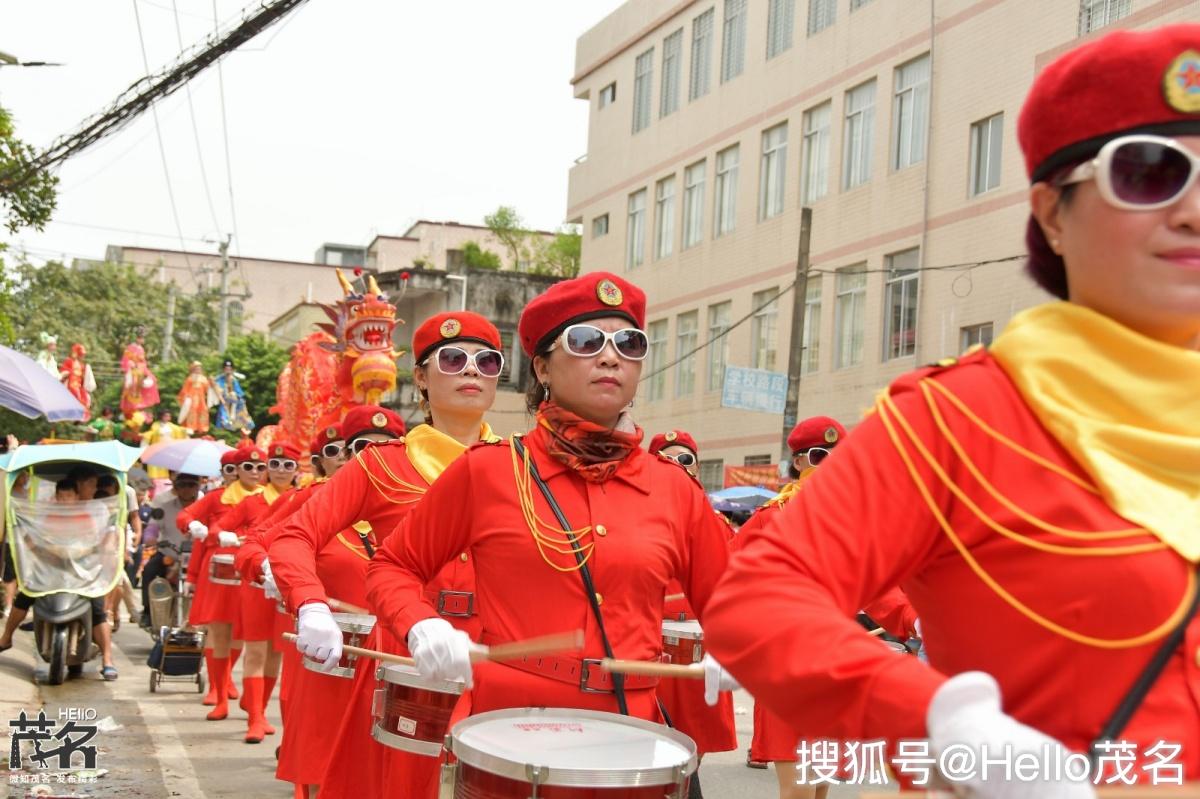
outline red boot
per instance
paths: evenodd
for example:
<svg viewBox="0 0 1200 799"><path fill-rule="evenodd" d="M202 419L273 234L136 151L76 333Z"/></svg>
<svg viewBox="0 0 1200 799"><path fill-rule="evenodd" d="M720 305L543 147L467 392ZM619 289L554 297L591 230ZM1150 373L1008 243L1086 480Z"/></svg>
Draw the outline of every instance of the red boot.
<svg viewBox="0 0 1200 799"><path fill-rule="evenodd" d="M242 652L242 648L232 648L230 651L230 658L229 673L226 690L226 695L228 699L238 699L239 695L233 675L233 670Z"/></svg>
<svg viewBox="0 0 1200 799"><path fill-rule="evenodd" d="M210 681L217 685L225 685L228 679L230 664L229 658L218 658L214 657L210 663L209 674ZM219 692L216 704L213 710L206 715L207 720L221 720L228 717L228 698Z"/></svg>
<svg viewBox="0 0 1200 799"><path fill-rule="evenodd" d="M266 735L264 727L265 719L262 709L262 702L264 677L243 677L243 692L246 704L249 708L248 728L244 739L246 743L256 744L261 742Z"/></svg>
<svg viewBox="0 0 1200 799"><path fill-rule="evenodd" d="M277 677L264 676L263 703L262 701L264 730L267 735L272 735L276 733L276 730L266 717L266 713L272 693L277 682Z"/></svg>
<svg viewBox="0 0 1200 799"><path fill-rule="evenodd" d="M215 706L217 703L217 693L219 684L212 679L214 672L213 665L214 657L211 648L204 649L204 657L206 662L209 679L209 683L208 690L203 700L202 704L206 706Z"/></svg>

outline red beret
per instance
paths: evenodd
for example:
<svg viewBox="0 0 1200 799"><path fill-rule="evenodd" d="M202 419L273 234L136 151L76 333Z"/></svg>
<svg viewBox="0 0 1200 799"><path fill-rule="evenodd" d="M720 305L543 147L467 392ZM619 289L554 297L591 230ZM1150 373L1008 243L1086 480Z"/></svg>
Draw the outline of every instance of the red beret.
<svg viewBox="0 0 1200 799"><path fill-rule="evenodd" d="M271 458L280 458L294 460L300 460L300 453L298 449L290 444L282 442L275 442L270 446L268 454Z"/></svg>
<svg viewBox="0 0 1200 799"><path fill-rule="evenodd" d="M220 457L220 463L222 466L227 465L234 465L240 462L238 459L238 449L231 449L224 452Z"/></svg>
<svg viewBox="0 0 1200 799"><path fill-rule="evenodd" d="M693 437L687 432L680 430L673 430L664 434L662 433L655 435L651 440L649 446L649 453L653 455L670 446L683 446L689 449L698 457L698 447Z"/></svg>
<svg viewBox="0 0 1200 799"><path fill-rule="evenodd" d="M788 436L787 443L790 451L794 453L814 447L829 447L836 444L846 436L846 431L842 424L830 417L824 416L815 416L801 421L796 425Z"/></svg>
<svg viewBox="0 0 1200 799"><path fill-rule="evenodd" d="M1105 142L1119 135L1135 132L1169 135L1200 134L1200 24L1178 24L1145 31L1115 31L1072 50L1051 63L1036 78L1024 104L1018 122L1018 136L1025 158L1027 173L1033 182L1044 180L1060 168L1092 157Z"/></svg>
<svg viewBox="0 0 1200 799"><path fill-rule="evenodd" d="M420 364L429 356L436 347L446 343L472 341L500 350L502 346L499 332L493 324L480 314L468 311L442 312L425 320L413 333L412 348L415 356L414 363Z"/></svg>
<svg viewBox="0 0 1200 799"><path fill-rule="evenodd" d="M237 447L234 451L234 456L230 462L236 464L241 464L247 462L261 462L265 464L267 458L264 452L255 445Z"/></svg>
<svg viewBox="0 0 1200 799"><path fill-rule="evenodd" d="M324 428L316 433L309 449L310 454L319 454L325 445L331 442L341 440L340 427L331 425Z"/></svg>
<svg viewBox="0 0 1200 799"><path fill-rule="evenodd" d="M555 283L527 304L520 317L518 329L522 347L527 356L531 357L544 348L570 324L599 318L616 316L626 318L639 329L645 326L646 296L642 290L617 275L605 272L592 272L576 278Z"/></svg>
<svg viewBox="0 0 1200 799"><path fill-rule="evenodd" d="M388 433L398 438L404 436L406 429L403 421L394 411L375 405L362 405L352 408L344 417L341 428L344 440L348 441L360 435L370 433Z"/></svg>

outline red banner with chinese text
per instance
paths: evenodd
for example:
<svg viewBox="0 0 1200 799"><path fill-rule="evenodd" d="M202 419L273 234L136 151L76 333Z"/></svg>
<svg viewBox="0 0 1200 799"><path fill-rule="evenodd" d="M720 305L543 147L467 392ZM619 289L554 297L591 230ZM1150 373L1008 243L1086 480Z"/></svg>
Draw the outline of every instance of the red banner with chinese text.
<svg viewBox="0 0 1200 799"><path fill-rule="evenodd" d="M777 464L767 464L765 465L743 466L726 466L724 473L724 488L736 486L760 486L778 492L787 481L779 477Z"/></svg>

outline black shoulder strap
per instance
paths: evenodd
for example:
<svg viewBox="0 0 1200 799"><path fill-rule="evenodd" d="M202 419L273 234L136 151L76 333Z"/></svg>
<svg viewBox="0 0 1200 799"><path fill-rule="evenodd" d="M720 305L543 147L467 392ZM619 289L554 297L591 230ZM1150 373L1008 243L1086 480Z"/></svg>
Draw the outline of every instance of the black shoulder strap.
<svg viewBox="0 0 1200 799"><path fill-rule="evenodd" d="M614 654L605 627L593 582L581 547L574 535L570 531L571 527L551 491L540 475L532 458L528 458L531 476L557 519L572 547L576 560L580 565L578 571L581 577L583 586L599 629L605 656L613 660ZM622 715L629 715L624 688L624 674L613 673L611 677L619 710ZM513 435L511 440L518 456L525 459L525 448L520 436Z"/></svg>

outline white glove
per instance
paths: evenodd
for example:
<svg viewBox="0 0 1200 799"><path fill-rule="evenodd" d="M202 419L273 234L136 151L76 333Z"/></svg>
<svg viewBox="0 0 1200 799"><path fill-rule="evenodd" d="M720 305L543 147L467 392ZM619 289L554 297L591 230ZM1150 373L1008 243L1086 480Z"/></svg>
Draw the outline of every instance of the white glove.
<svg viewBox="0 0 1200 799"><path fill-rule="evenodd" d="M240 546L240 542L236 533L229 531L220 531L218 537L218 543L220 547L235 547Z"/></svg>
<svg viewBox="0 0 1200 799"><path fill-rule="evenodd" d="M1090 782L1004 779L1004 764L993 765L985 775L979 774L984 759L1012 759L1022 753L1031 754L1043 763L1040 772L1065 773L1065 767L1052 766L1045 762L1046 756L1061 763L1069 752L1060 742L1018 721L1001 711L999 686L991 675L984 672L963 672L951 678L937 690L927 711L927 727L930 743L939 757L949 749L951 753L968 750L975 756L974 774L941 775L959 794L975 799L1091 799L1096 795Z"/></svg>
<svg viewBox="0 0 1200 799"><path fill-rule="evenodd" d="M261 567L262 575L262 581L264 590L264 594L267 599L283 599L273 576L269 560L264 560Z"/></svg>
<svg viewBox="0 0 1200 799"><path fill-rule="evenodd" d="M411 628L407 637L407 643L421 677L464 682L467 689L473 687L473 674L470 656L473 651L483 651L483 647L474 644L468 634L455 628L443 618L429 618L416 623Z"/></svg>
<svg viewBox="0 0 1200 799"><path fill-rule="evenodd" d="M196 520L194 520L188 524L188 531L194 541L199 542L204 540L208 534L208 528L202 523Z"/></svg>
<svg viewBox="0 0 1200 799"><path fill-rule="evenodd" d="M181 592L182 596L187 597L191 596L194 591L194 584L185 580L183 580L181 588Z"/></svg>
<svg viewBox="0 0 1200 799"><path fill-rule="evenodd" d="M312 602L304 605L299 609L296 645L301 654L313 660L321 663L326 671L336 666L341 657L343 640L341 631L335 622L328 606L322 602Z"/></svg>
<svg viewBox="0 0 1200 799"><path fill-rule="evenodd" d="M706 704L711 707L717 704L720 692L741 689L740 683L709 654L705 653L702 662L704 673L705 692L704 696Z"/></svg>

